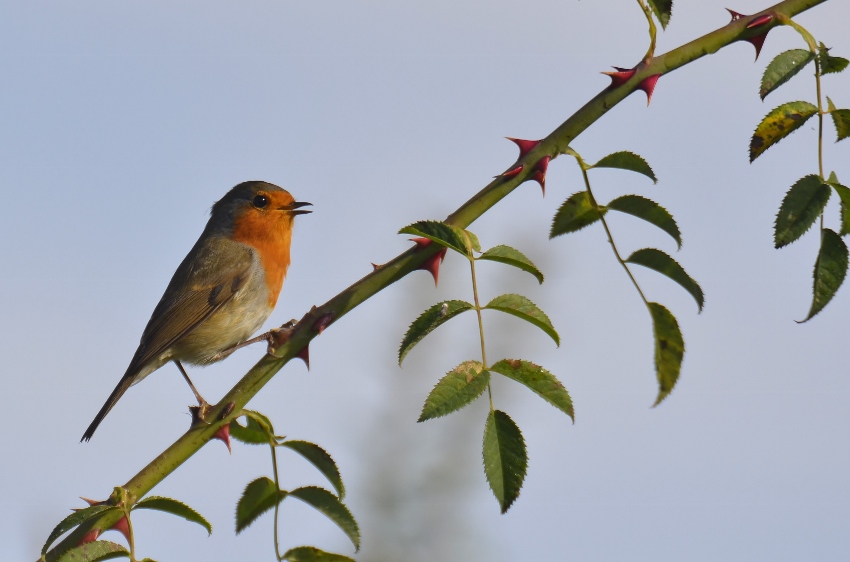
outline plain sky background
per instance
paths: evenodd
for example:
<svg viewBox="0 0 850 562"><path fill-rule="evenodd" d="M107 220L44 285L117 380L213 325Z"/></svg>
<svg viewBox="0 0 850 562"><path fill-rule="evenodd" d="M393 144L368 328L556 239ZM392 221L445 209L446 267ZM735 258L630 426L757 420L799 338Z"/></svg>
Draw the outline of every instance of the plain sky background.
<svg viewBox="0 0 850 562"><path fill-rule="evenodd" d="M501 137L542 138L606 85L609 66L631 66L646 52L646 22L633 0L222 2L33 1L0 3L0 150L1 374L5 426L0 467L0 551L4 560L33 560L52 527L85 497L104 498L186 430L192 397L174 366L166 366L127 393L87 445L78 440L126 367L146 322L174 270L204 227L210 205L241 180L262 179L284 186L316 211L297 220L290 273L269 327L300 316L410 246L397 229L419 219L443 219L516 159L516 147ZM634 150L652 163L660 182L617 170L592 173L602 203L627 192L651 197L673 212L684 234L681 252L666 235L625 215L610 220L623 253L649 245L673 254L707 293L703 314L681 288L651 271L635 272L650 297L677 315L688 346L681 377L673 394L656 409L650 317L611 252L600 225L548 242L550 219L565 197L582 188L579 170L569 156L552 162L545 199L536 184L526 183L471 227L486 247L504 243L521 248L548 276L542 287L526 274L495 264L481 266L482 299L507 291L523 293L545 309L563 338L559 349L538 330L496 312L485 317L491 358L519 357L540 363L561 378L575 401L576 425L520 385L497 380L494 399L524 430L531 463L521 497L503 516L482 475L480 449L487 404L483 401L447 418L416 424L422 401L443 372L478 354L475 318L469 314L433 333L397 367L396 348L408 324L427 306L449 298L472 298L466 262L449 255L437 290L427 273L415 272L345 317L311 344L312 370L290 363L250 405L270 415L279 433L320 443L335 457L349 489L348 504L362 525L362 561L650 560L654 561L845 560L850 547L850 346L846 345L850 297L847 287L810 323L798 325L808 310L818 237L814 231L781 252L772 248L773 219L787 187L817 169L815 120L749 165L748 140L760 118L780 102L815 98L810 69L761 102L757 94L761 72L774 55L805 45L791 29L773 30L758 62L749 43L736 44L662 78L649 108L640 92L624 101L572 144L590 162L616 150ZM213 522L214 534L169 515L141 511L135 519L138 553L159 560L273 560L270 514L235 538L234 506L247 481L271 473L267 449L235 445L232 456L215 441L153 491L188 502ZM669 30L658 38L662 53L728 22L727 6L748 14L768 6L762 0L677 2ZM285 503L281 525L283 547L308 544L353 556L351 544L332 523L295 501ZM838 55L850 57L850 5L832 0L797 19ZM258 345L191 375L208 399L217 400L264 352ZM302 459L281 453L284 487L326 483ZM831 124L826 135L826 168L850 179L850 140L836 145ZM839 107L850 107L850 74L825 77L825 91ZM826 221L838 228L835 196Z"/></svg>

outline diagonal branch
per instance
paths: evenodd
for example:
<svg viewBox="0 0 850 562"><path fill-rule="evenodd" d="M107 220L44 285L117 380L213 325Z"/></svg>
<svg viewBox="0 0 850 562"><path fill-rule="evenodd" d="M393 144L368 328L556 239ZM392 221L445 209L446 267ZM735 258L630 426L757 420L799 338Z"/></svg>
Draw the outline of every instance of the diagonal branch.
<svg viewBox="0 0 850 562"><path fill-rule="evenodd" d="M273 376L323 329L383 289L407 275L440 250L435 244L419 250L412 248L352 285L324 304L309 311L293 329L288 340L276 350L277 357L266 355L211 409L207 419L216 420L210 424L193 427L126 483L124 487L135 497L141 498L213 438L217 431L230 422ZM446 219L447 223L461 227L466 227L524 182L535 177L537 163L546 157L553 158L563 153L577 136L640 86L644 79L657 75L664 75L732 43L765 33L779 22L777 17L753 29L747 29L747 24L760 16L781 14L790 18L827 0L785 0L759 13L734 20L727 25L667 53L637 64L634 74L625 82L615 87L608 87L593 98L518 160L510 169L522 168L520 172L502 175L496 178ZM78 544L81 538L92 529L109 529L121 516L120 511L111 511L103 516L79 527L47 553L45 560L56 561L62 553ZM228 407L232 401L236 407Z"/></svg>

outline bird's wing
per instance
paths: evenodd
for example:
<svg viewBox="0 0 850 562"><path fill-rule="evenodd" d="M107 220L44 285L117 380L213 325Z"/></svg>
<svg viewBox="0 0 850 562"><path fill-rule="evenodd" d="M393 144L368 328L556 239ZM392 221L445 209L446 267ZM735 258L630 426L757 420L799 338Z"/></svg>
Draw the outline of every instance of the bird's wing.
<svg viewBox="0 0 850 562"><path fill-rule="evenodd" d="M155 309L141 338L139 347L126 374L132 376L134 372L161 354L188 334L234 296L250 279L257 257L249 247L224 237L206 241L191 261L188 256L175 273L161 300Z"/></svg>

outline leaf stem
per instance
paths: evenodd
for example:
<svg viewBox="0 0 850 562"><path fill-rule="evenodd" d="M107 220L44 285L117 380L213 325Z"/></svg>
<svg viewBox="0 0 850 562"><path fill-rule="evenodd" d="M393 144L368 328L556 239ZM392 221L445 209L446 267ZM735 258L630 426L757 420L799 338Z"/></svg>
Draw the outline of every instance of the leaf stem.
<svg viewBox="0 0 850 562"><path fill-rule="evenodd" d="M605 215L593 196L588 174L587 169L583 161L579 158L579 162L586 188L592 204L599 215L613 252L617 260L624 269L632 283L638 292L644 303L649 310L649 303L643 292L627 264L622 258L618 250L609 227L605 218Z"/></svg>
<svg viewBox="0 0 850 562"><path fill-rule="evenodd" d="M279 542L279 534L278 527L279 515L280 501L276 501L274 509L274 544L276 557L279 562L284 559L280 553ZM271 458L272 456L273 473L275 486L279 495L280 489L276 452L274 443L270 442Z"/></svg>
<svg viewBox="0 0 850 562"><path fill-rule="evenodd" d="M637 0L648 21L649 27L650 44L647 52L643 59L644 63L648 63L653 59L656 46L657 28L653 19L651 10L644 0Z"/></svg>
<svg viewBox="0 0 850 562"><path fill-rule="evenodd" d="M482 308L480 305L478 291L474 257L469 257L471 272L474 302L476 312L478 321L480 342L481 347L483 370L487 370L488 368L482 315L481 312ZM491 412L494 408L491 388L489 382L487 386Z"/></svg>

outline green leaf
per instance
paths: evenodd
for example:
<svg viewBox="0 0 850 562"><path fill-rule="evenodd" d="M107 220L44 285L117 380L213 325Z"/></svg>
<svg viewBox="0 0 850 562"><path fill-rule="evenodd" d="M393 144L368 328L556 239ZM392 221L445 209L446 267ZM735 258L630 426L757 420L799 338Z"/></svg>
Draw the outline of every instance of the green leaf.
<svg viewBox="0 0 850 562"><path fill-rule="evenodd" d="M238 534L250 525L264 513L273 508L286 497L286 492L279 490L273 481L266 477L260 477L248 484L237 504L236 513L236 533Z"/></svg>
<svg viewBox="0 0 850 562"><path fill-rule="evenodd" d="M560 235L578 231L599 220L604 212L604 210L598 210L594 205L588 192L583 191L571 195L561 206L554 217L550 233L550 239Z"/></svg>
<svg viewBox="0 0 850 562"><path fill-rule="evenodd" d="M524 296L515 294L503 294L490 301L484 308L496 310L510 314L522 319L538 327L550 336L559 347L560 341L559 336L552 325L547 315L532 302Z"/></svg>
<svg viewBox="0 0 850 562"><path fill-rule="evenodd" d="M654 270L666 276L680 285L691 294L696 301L701 312L704 305L704 294L698 283L686 273L684 269L671 257L665 253L659 250L651 248L644 248L636 251L624 261L631 263L637 264Z"/></svg>
<svg viewBox="0 0 850 562"><path fill-rule="evenodd" d="M307 486L290 491L289 496L297 498L312 506L330 519L342 529L353 543L357 551L360 546L360 534L358 526L353 516L346 506L332 493L322 488L314 486Z"/></svg>
<svg viewBox="0 0 850 562"><path fill-rule="evenodd" d="M118 558L129 557L129 552L121 545L109 541L97 540L77 547L65 552L58 558L57 562L96 562Z"/></svg>
<svg viewBox="0 0 850 562"><path fill-rule="evenodd" d="M810 310L807 316L802 322L806 322L820 312L831 300L843 282L848 268L848 249L840 236L830 229L823 229L822 233L820 250L816 262L813 275L813 299Z"/></svg>
<svg viewBox="0 0 850 562"><path fill-rule="evenodd" d="M345 495L345 490L338 467L332 457L321 447L315 444L309 442L297 440L291 440L282 442L281 446L286 447L296 452L302 456L317 468L333 486L341 500Z"/></svg>
<svg viewBox="0 0 850 562"><path fill-rule="evenodd" d="M840 141L850 136L850 110L846 109L837 109L829 97L827 97L828 106L828 110L832 118L837 134L837 138L836 142Z"/></svg>
<svg viewBox="0 0 850 562"><path fill-rule="evenodd" d="M241 426L235 418L230 424L230 428L231 436L235 439L246 444L267 445L274 439L274 434L272 425L269 419L261 413L249 410L245 410L243 413L246 419L246 426Z"/></svg>
<svg viewBox="0 0 850 562"><path fill-rule="evenodd" d="M132 509L150 509L169 513L183 518L191 522L195 522L206 529L209 535L212 531L212 526L205 518L192 508L185 504L176 500L170 498L157 496L151 496L140 501L134 505Z"/></svg>
<svg viewBox="0 0 850 562"><path fill-rule="evenodd" d="M804 177L797 181L788 191L782 203L775 222L775 248L781 248L797 240L808 230L823 211L831 194L830 186L824 183L818 175L811 174Z"/></svg>
<svg viewBox="0 0 850 562"><path fill-rule="evenodd" d="M772 110L761 122L755 131L750 143L750 161L752 162L769 148L803 125L809 118L817 113L817 107L805 101L796 101L784 104Z"/></svg>
<svg viewBox="0 0 850 562"><path fill-rule="evenodd" d="M534 264L523 254L519 251L509 246L503 245L498 245L488 250L476 259L481 260L488 260L506 264L518 268L531 274L537 278L541 285L544 280L544 276Z"/></svg>
<svg viewBox="0 0 850 562"><path fill-rule="evenodd" d="M822 75L841 72L847 68L849 62L847 58L829 56L828 52L830 49L826 48L824 44L820 42L818 55L821 68L821 73Z"/></svg>
<svg viewBox="0 0 850 562"><path fill-rule="evenodd" d="M834 172L832 171L827 182L837 193L841 200L841 229L839 234L843 236L850 233L850 189L840 184Z"/></svg>
<svg viewBox="0 0 850 562"><path fill-rule="evenodd" d="M653 322L653 328L655 344L655 364L657 377L659 385L659 393L654 406L660 404L674 388L679 376L684 353L684 341L676 319L664 306L654 302L648 303Z"/></svg>
<svg viewBox="0 0 850 562"><path fill-rule="evenodd" d="M480 245L475 235L457 227L438 221L419 221L403 228L399 232L399 234L409 234L426 238L468 257L472 256L472 250L476 247L480 250Z"/></svg>
<svg viewBox="0 0 850 562"><path fill-rule="evenodd" d="M467 361L454 368L435 385L426 400L418 422L446 415L463 408L481 395L489 383L489 373L483 370L483 364L477 361Z"/></svg>
<svg viewBox="0 0 850 562"><path fill-rule="evenodd" d="M355 562L353 559L346 556L326 552L314 547L306 546L302 546L288 550L283 556L283 560L290 562Z"/></svg>
<svg viewBox="0 0 850 562"><path fill-rule="evenodd" d="M42 555L46 553L52 543L59 537L69 530L78 526L83 523L108 511L119 509L117 506L105 505L95 505L89 507L77 510L72 513L62 520L53 530L50 534L43 547L41 553Z"/></svg>
<svg viewBox="0 0 850 562"><path fill-rule="evenodd" d="M490 367L490 371L498 373L524 385L555 407L569 416L574 421L574 411L572 402L569 394L560 381L553 375L542 367L528 361L508 359L503 359Z"/></svg>
<svg viewBox="0 0 850 562"><path fill-rule="evenodd" d="M431 307L422 313L409 327L401 343L399 350L399 366L407 354L414 346L435 329L452 318L466 311L474 308L473 305L461 300L452 300L439 303Z"/></svg>
<svg viewBox="0 0 850 562"><path fill-rule="evenodd" d="M655 183L657 183L657 179L653 171L646 161L638 155L628 151L620 151L608 155L589 168L615 168L632 171L642 174L650 178Z"/></svg>
<svg viewBox="0 0 850 562"><path fill-rule="evenodd" d="M483 443L483 459L485 475L493 493L500 504L501 512L505 513L511 506L518 496L526 474L528 461L525 442L518 427L506 413L498 410L491 410L486 420Z"/></svg>
<svg viewBox="0 0 850 562"><path fill-rule="evenodd" d="M649 4L654 14L661 24L663 29L666 29L672 14L672 8L673 0L649 0Z"/></svg>
<svg viewBox="0 0 850 562"><path fill-rule="evenodd" d="M760 90L760 96L762 100L770 93L789 80L798 73L809 63L816 57L811 51L803 49L793 49L777 55L767 67L762 78Z"/></svg>
<svg viewBox="0 0 850 562"><path fill-rule="evenodd" d="M672 215L664 208L653 201L644 197L636 195L624 195L610 202L605 208L615 210L635 216L648 222L663 230L676 240L679 248L681 248L681 235L678 226Z"/></svg>

